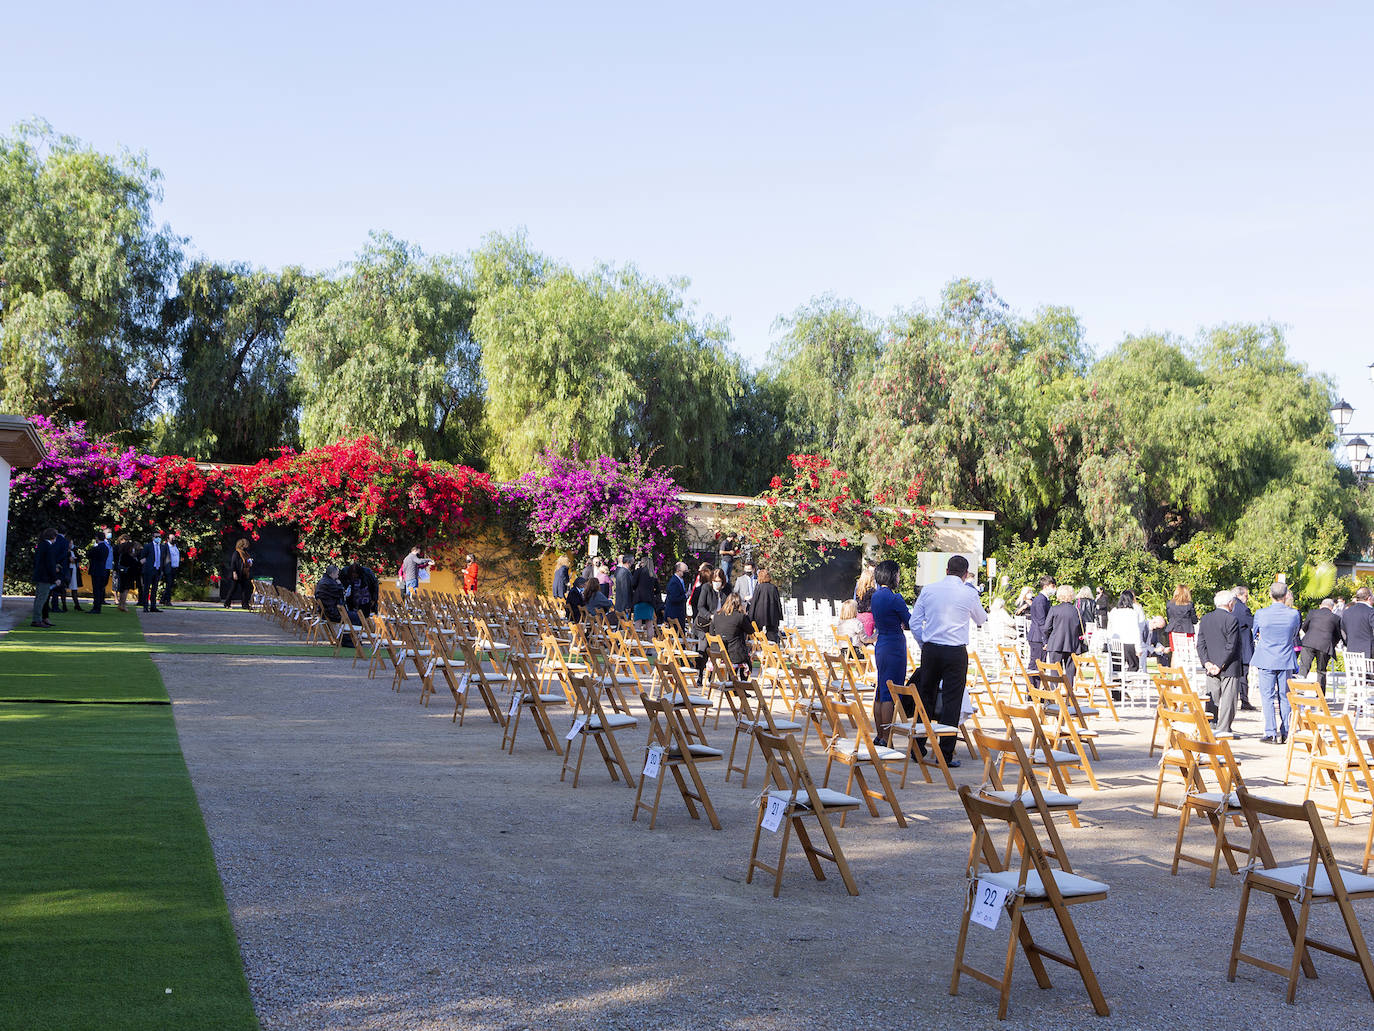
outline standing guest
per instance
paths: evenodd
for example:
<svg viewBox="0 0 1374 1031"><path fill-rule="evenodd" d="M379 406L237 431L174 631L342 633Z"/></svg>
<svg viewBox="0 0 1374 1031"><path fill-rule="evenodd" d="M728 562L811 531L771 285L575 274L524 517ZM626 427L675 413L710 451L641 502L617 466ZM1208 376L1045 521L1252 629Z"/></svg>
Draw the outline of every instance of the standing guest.
<svg viewBox="0 0 1374 1031"><path fill-rule="evenodd" d="M734 581L733 592L738 595L741 601L746 608L752 599L753 593L757 583L754 564L752 561L746 559L742 565L743 573Z"/></svg>
<svg viewBox="0 0 1374 1031"><path fill-rule="evenodd" d="M177 535L169 532L165 546L165 555L167 559L163 569L162 584L162 606L171 607L172 596L179 570L180 558L180 550Z"/></svg>
<svg viewBox="0 0 1374 1031"><path fill-rule="evenodd" d="M52 546L57 576L49 595L49 603L51 611L67 612L66 597L70 585L72 560L70 543L65 533L65 527L58 525L57 536Z"/></svg>
<svg viewBox="0 0 1374 1031"><path fill-rule="evenodd" d="M718 551L718 564L728 583L737 551L737 539L733 534L728 534L720 540Z"/></svg>
<svg viewBox="0 0 1374 1031"><path fill-rule="evenodd" d="M994 598L988 613L988 627L995 644L1007 644L1013 642L1015 635L1015 623L1014 618L1009 611L1005 599L999 596Z"/></svg>
<svg viewBox="0 0 1374 1031"><path fill-rule="evenodd" d="M1143 641L1141 624L1135 608L1135 596L1131 590L1121 591L1117 604L1108 614L1108 621L1105 633L1109 640L1119 640L1122 644L1122 657L1125 669L1133 672L1141 669L1142 657L1148 653Z"/></svg>
<svg viewBox="0 0 1374 1031"><path fill-rule="evenodd" d="M570 558L566 555L560 555L555 566L553 581L552 596L556 599L561 599L565 597L569 587L570 575Z"/></svg>
<svg viewBox="0 0 1374 1031"><path fill-rule="evenodd" d="M1014 616L1021 617L1028 617L1036 593L1031 587L1027 586L1022 588L1017 597L1013 610Z"/></svg>
<svg viewBox="0 0 1374 1031"><path fill-rule="evenodd" d="M98 613L102 610L106 591L114 566L115 552L109 531L105 530L97 541L87 552L88 568L92 582L92 612Z"/></svg>
<svg viewBox="0 0 1374 1031"><path fill-rule="evenodd" d="M568 620L574 623L580 621L585 607L585 602L583 591L588 583L596 583L595 578L588 578L584 576L578 576L569 587L563 599Z"/></svg>
<svg viewBox="0 0 1374 1031"><path fill-rule="evenodd" d="M420 570L431 567L431 560L425 554L423 547L419 545L414 545L402 560L400 575L403 597L408 599L419 587L420 579Z"/></svg>
<svg viewBox="0 0 1374 1031"><path fill-rule="evenodd" d="M1315 663L1318 681L1324 695L1326 691L1326 671L1337 645L1343 643L1343 627L1340 619L1334 612L1334 600L1326 597L1317 608L1311 611L1302 625L1301 656L1299 670L1301 676L1306 677Z"/></svg>
<svg viewBox="0 0 1374 1031"><path fill-rule="evenodd" d="M232 586L223 606L228 609L236 598L241 601L241 607L246 610L250 609L252 594L252 571L253 559L249 551L249 543L247 539L242 538L237 541L229 562L229 570Z"/></svg>
<svg viewBox="0 0 1374 1031"><path fill-rule="evenodd" d="M631 594L633 609L633 617L636 631L642 638L651 639L655 632L655 616L662 605L659 584L655 575L651 559L646 556L641 559L632 575Z"/></svg>
<svg viewBox="0 0 1374 1031"><path fill-rule="evenodd" d="M752 670L750 647L750 620L738 595L730 592L712 619L712 631L720 637L739 680L749 680Z"/></svg>
<svg viewBox="0 0 1374 1031"><path fill-rule="evenodd" d="M1026 638L1029 649L1029 677L1038 688L1039 682L1037 662L1046 659L1046 620L1053 605L1051 598L1055 597L1057 589L1054 577L1044 574L1039 581L1039 590L1029 606Z"/></svg>
<svg viewBox="0 0 1374 1031"><path fill-rule="evenodd" d="M613 599L615 610L624 615L629 616L633 607L633 557L627 554L622 554L614 572Z"/></svg>
<svg viewBox="0 0 1374 1031"><path fill-rule="evenodd" d="M601 594L609 598L613 587L614 581L608 560L604 557L597 557L595 576L598 581Z"/></svg>
<svg viewBox="0 0 1374 1031"><path fill-rule="evenodd" d="M582 574L584 580L592 579L596 577L597 565L597 560L595 556L589 553L586 559Z"/></svg>
<svg viewBox="0 0 1374 1031"><path fill-rule="evenodd" d="M874 567L870 565L865 565L856 583L854 596L859 619L863 627L866 639L873 641L876 635L871 605L873 596L877 586L874 577Z"/></svg>
<svg viewBox="0 0 1374 1031"><path fill-rule="evenodd" d="M1154 656L1159 666L1171 666L1173 653L1170 648L1169 640L1170 636L1165 629L1167 622L1164 616L1153 616L1148 618L1147 627L1147 646L1148 654Z"/></svg>
<svg viewBox="0 0 1374 1031"><path fill-rule="evenodd" d="M1098 617L1097 606L1090 588L1085 586L1078 588L1075 603L1080 615L1080 620L1086 632L1087 627L1096 625Z"/></svg>
<svg viewBox="0 0 1374 1031"><path fill-rule="evenodd" d="M349 608L365 615L375 615L380 586L378 579L373 571L360 561L357 555L353 555L348 566L343 569L341 576Z"/></svg>
<svg viewBox="0 0 1374 1031"><path fill-rule="evenodd" d="M1280 582L1271 586L1270 593L1273 603L1254 614L1255 648L1252 663L1255 667L1264 717L1264 743L1286 743L1290 713L1290 706L1287 696L1287 679L1296 667L1294 650L1301 624L1300 614L1284 603L1289 592L1286 584ZM1275 705L1279 708L1277 724L1275 718Z"/></svg>
<svg viewBox="0 0 1374 1031"><path fill-rule="evenodd" d="M665 609L665 621L670 622L676 621L679 630L685 632L687 621L687 605L689 594L686 581L689 574L689 566L684 562L678 561L675 566L673 575L669 580L666 592Z"/></svg>
<svg viewBox="0 0 1374 1031"><path fill-rule="evenodd" d="M1056 596L1057 602L1049 611L1044 620L1045 639L1044 648L1047 663L1059 663L1068 683L1072 686L1074 675L1074 656L1082 649L1083 625L1079 610L1074 603L1075 593L1072 586L1064 585L1057 588Z"/></svg>
<svg viewBox="0 0 1374 1031"><path fill-rule="evenodd" d="M910 618L912 634L921 649L918 689L924 707L934 722L951 727L958 726L967 682L969 623L983 625L988 617L977 593L965 586L971 574L968 559L962 555L954 555L947 562L945 578L922 589ZM935 743L943 752L946 765L955 769L961 763L954 755L957 738L950 736ZM925 758L927 743L925 737L917 737L916 744L920 757ZM1077 611L1072 604L1072 588L1066 588L1069 594L1068 608L1077 616Z"/></svg>
<svg viewBox="0 0 1374 1031"><path fill-rule="evenodd" d="M142 553L142 575L140 591L140 603L144 613L160 611L157 604L158 585L161 578L161 572L165 565L162 533L160 529L155 529L151 541L144 546Z"/></svg>
<svg viewBox="0 0 1374 1031"><path fill-rule="evenodd" d="M127 611L127 607L131 600L136 602L140 592L140 581L142 565L139 556L139 549L135 543L127 537L122 537L116 547L117 559L118 611Z"/></svg>
<svg viewBox="0 0 1374 1031"><path fill-rule="evenodd" d="M1354 653L1369 659L1374 652L1374 605L1370 605L1372 596L1369 588L1361 586L1356 591L1352 602L1341 615L1345 646L1347 655Z"/></svg>
<svg viewBox="0 0 1374 1031"><path fill-rule="evenodd" d="M908 657L905 631L911 623L911 613L906 602L896 591L900 577L900 568L894 560L883 560L874 569L875 589L870 600L876 635L873 655L877 676L877 687L874 697L874 722L877 729L876 744L886 746L894 713L894 703L888 682L906 683Z"/></svg>
<svg viewBox="0 0 1374 1031"><path fill-rule="evenodd" d="M1180 637L1194 637L1197 620L1197 616L1189 587L1183 584L1177 584L1171 600L1166 605L1166 633ZM1171 652L1178 650L1179 642L1171 635L1170 642Z"/></svg>
<svg viewBox="0 0 1374 1031"><path fill-rule="evenodd" d="M1232 589L1235 600L1231 610L1238 623L1240 642L1241 669L1239 681L1239 691L1240 707L1242 711L1252 711L1256 708L1251 702L1248 695L1249 683L1249 672L1254 650L1253 638L1254 620L1253 614L1248 605L1248 587L1244 585L1237 585Z"/></svg>
<svg viewBox="0 0 1374 1031"><path fill-rule="evenodd" d="M780 641L780 630L782 619L782 604L780 592L771 580L771 574L766 567L760 566L757 570L757 578L758 582L748 609L748 613L753 623L764 632L767 640L776 643Z"/></svg>
<svg viewBox="0 0 1374 1031"><path fill-rule="evenodd" d="M1099 629L1106 629L1110 612L1114 604L1112 597L1105 586L1100 586L1095 597L1096 621Z"/></svg>
<svg viewBox="0 0 1374 1031"><path fill-rule="evenodd" d="M465 566L463 575L464 589L469 593L475 593L478 585L480 574L480 567L474 554L468 553L465 557Z"/></svg>
<svg viewBox="0 0 1374 1031"><path fill-rule="evenodd" d="M699 655L696 661L698 687L703 683L708 650L706 635L710 630L713 618L730 592L722 571L708 567L707 578L700 586L693 601L693 620L694 638Z"/></svg>
<svg viewBox="0 0 1374 1031"><path fill-rule="evenodd" d="M50 527L44 530L35 545L33 576L35 588L31 626L37 627L49 627L53 625L49 620L49 596L58 578L57 552L54 543L58 535L56 528Z"/></svg>
<svg viewBox="0 0 1374 1031"><path fill-rule="evenodd" d="M1241 665L1240 628L1233 612L1234 594L1229 591L1221 591L1214 596L1214 610L1203 616L1198 625L1197 640L1198 655L1206 674L1207 694L1211 705L1215 710L1215 727L1217 734L1233 736L1232 727L1237 705Z"/></svg>

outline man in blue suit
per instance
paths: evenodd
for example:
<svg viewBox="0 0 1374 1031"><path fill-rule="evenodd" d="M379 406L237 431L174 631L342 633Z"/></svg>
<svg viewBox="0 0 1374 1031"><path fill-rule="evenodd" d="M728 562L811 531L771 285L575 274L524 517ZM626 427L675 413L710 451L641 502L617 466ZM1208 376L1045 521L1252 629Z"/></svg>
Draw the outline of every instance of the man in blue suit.
<svg viewBox="0 0 1374 1031"><path fill-rule="evenodd" d="M1050 600L1056 593L1056 583L1053 577L1044 574L1039 581L1040 590L1032 601L1028 615L1026 638L1029 650L1029 659L1028 670L1031 681L1038 687L1040 683L1038 673L1037 660L1046 660L1046 635L1045 622L1054 603Z"/></svg>
<svg viewBox="0 0 1374 1031"><path fill-rule="evenodd" d="M679 627L685 628L687 619L686 611L688 592L685 581L689 568L685 562L678 562L675 567L674 574L669 580L666 591L665 606L665 620L677 620Z"/></svg>
<svg viewBox="0 0 1374 1031"><path fill-rule="evenodd" d="M1287 698L1287 678L1296 670L1295 647L1301 624L1300 614L1283 603L1289 589L1285 583L1275 583L1269 592L1274 603L1254 613L1254 650L1251 664L1255 667L1265 723L1263 743L1286 743L1291 708ZM1275 727L1275 702L1279 707L1278 723Z"/></svg>

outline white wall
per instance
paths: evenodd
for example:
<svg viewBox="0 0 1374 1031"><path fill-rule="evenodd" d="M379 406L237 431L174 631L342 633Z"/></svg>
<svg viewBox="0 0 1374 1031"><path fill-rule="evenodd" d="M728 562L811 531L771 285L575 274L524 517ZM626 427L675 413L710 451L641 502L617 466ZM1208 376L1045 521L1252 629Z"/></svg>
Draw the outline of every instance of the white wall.
<svg viewBox="0 0 1374 1031"><path fill-rule="evenodd" d="M9 488L11 472L11 466L4 458L0 456L0 596L4 595L4 575L6 552L7 530L9 510Z"/></svg>

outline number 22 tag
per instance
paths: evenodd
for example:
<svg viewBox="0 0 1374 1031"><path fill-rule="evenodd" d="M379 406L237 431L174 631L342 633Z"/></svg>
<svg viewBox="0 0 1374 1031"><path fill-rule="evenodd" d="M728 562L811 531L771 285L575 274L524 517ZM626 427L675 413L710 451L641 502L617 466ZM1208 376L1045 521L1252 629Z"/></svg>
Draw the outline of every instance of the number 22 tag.
<svg viewBox="0 0 1374 1031"><path fill-rule="evenodd" d="M979 879L974 884L974 902L970 917L971 921L990 929L995 929L999 921L1007 894L1007 889L985 880Z"/></svg>

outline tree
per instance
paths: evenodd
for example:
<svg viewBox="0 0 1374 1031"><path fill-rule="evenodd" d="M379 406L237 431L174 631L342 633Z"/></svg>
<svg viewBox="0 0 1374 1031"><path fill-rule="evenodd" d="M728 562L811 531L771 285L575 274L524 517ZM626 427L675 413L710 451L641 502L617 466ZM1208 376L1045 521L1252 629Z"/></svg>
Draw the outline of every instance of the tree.
<svg viewBox="0 0 1374 1031"><path fill-rule="evenodd" d="M245 266L198 262L181 275L177 294L167 302L162 320L173 346L177 379L168 423L158 449L192 455L203 460L252 464L279 447L297 444L297 395L293 363L284 346L288 312L303 279L298 269L286 269L279 273L255 271Z"/></svg>
<svg viewBox="0 0 1374 1031"><path fill-rule="evenodd" d="M852 301L841 301L827 294L777 320L774 327L786 332L770 349L768 370L777 388L787 397L783 426L799 449L829 454L837 453L854 417L855 396L872 375L881 350L881 334L874 320Z"/></svg>
<svg viewBox="0 0 1374 1031"><path fill-rule="evenodd" d="M734 399L743 392L741 365L724 350L725 328L713 322L694 320L682 295L687 281L659 282L642 276L635 268L601 265L584 276L530 251L523 237L494 236L471 258L478 300L473 330L481 342L482 364L488 386L486 415L494 474L510 478L529 470L549 447L569 458L576 443L583 452L616 455L654 451L656 460L681 470L678 477L689 487L715 481L722 446L733 432L728 419Z"/></svg>
<svg viewBox="0 0 1374 1031"><path fill-rule="evenodd" d="M97 435L141 426L168 378L168 358L156 320L180 259L180 239L152 224L151 203L160 198L160 175L141 154L101 155L74 137L56 135L46 123L32 122L19 125L12 136L0 139L0 407L31 413L60 413L64 419L86 421Z"/></svg>
<svg viewBox="0 0 1374 1031"><path fill-rule="evenodd" d="M296 363L296 384L301 400L300 432L304 446L320 446L353 434L368 434L388 444L411 449L428 458L470 462L480 461L483 386L478 345L471 335L474 296L460 281L460 269L451 259L426 257L420 250L390 236L374 233L356 260L337 277L303 282L291 308L283 344Z"/></svg>

